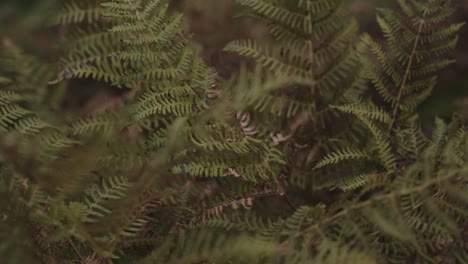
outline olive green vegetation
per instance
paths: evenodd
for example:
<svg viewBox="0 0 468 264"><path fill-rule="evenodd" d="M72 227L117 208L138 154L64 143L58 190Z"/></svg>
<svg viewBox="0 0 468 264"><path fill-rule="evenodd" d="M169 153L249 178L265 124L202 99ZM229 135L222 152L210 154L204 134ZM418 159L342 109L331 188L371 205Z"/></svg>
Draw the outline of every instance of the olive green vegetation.
<svg viewBox="0 0 468 264"><path fill-rule="evenodd" d="M31 34L31 29L42 28L42 22L50 8L56 0L5 0L0 3L0 25L0 35L16 38L23 48L35 52L42 52L42 46L49 46L57 36L41 32L39 38L44 41L38 46L33 44L37 34ZM453 66L449 71L449 76L444 77L445 85L439 85L431 96L418 110L423 120L427 123L431 123L434 118L438 116L449 117L453 112L468 109L468 106L456 104L457 99L468 98L468 78L465 74L468 70L468 55L463 45L458 45L453 53L454 58L461 53L460 60L467 61ZM189 15L188 21L196 27L201 28L215 24L212 18L217 18L228 15L222 6L232 2L231 0L213 1L207 0L195 1L173 0L173 6ZM350 13L357 16L362 28L376 37L380 37L377 24L375 22L375 7L390 7L396 1L388 0L379 1L373 0L352 0L349 5ZM225 30L218 24L218 30L204 34L202 39L197 41L216 43L221 39L221 43L225 43L233 34ZM468 15L467 5L461 7L457 15L462 19ZM197 19L190 18L190 14L192 9L197 9ZM466 28L461 31L461 36L468 35L468 29ZM238 12L242 11L243 7L239 6Z"/></svg>
<svg viewBox="0 0 468 264"><path fill-rule="evenodd" d="M0 258L3 263L452 263L467 263L468 141L466 118L453 102L467 95L458 55L466 26L459 19L457 1L425 0L366 1L326 0L204 0L182 1L153 0L2 1L1 31L0 69Z"/></svg>

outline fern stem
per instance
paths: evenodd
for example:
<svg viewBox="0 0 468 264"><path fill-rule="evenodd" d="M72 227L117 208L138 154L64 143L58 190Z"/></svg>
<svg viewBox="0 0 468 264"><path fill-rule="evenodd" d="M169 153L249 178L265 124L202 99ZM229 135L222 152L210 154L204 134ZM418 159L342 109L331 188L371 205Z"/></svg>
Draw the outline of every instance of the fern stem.
<svg viewBox="0 0 468 264"><path fill-rule="evenodd" d="M312 82L311 83L311 87L312 107L312 113L311 118L313 119L316 115L316 107L315 84L313 68L314 54L314 49L312 40L313 26L311 3L309 0L306 1L307 5L307 20L306 31L310 36L308 40L307 39L308 49L308 60L310 65L310 69L309 69Z"/></svg>
<svg viewBox="0 0 468 264"><path fill-rule="evenodd" d="M308 59L311 66L310 70L311 76L313 76L312 63L314 54L313 49L313 45L311 37L307 40L308 46ZM310 10L311 9L310 5L310 1L307 1L307 8L309 12L308 12L307 16L307 20L306 31L308 34L312 34L313 26L312 22L312 18Z"/></svg>
<svg viewBox="0 0 468 264"><path fill-rule="evenodd" d="M419 21L419 25L416 37L414 42L408 63L406 67L402 82L399 88L397 99L393 107L394 107L392 115L392 120L389 125L389 129L390 131L393 127L398 111L399 106L403 92L403 90L409 78L409 76L414 57L415 57L416 49L417 48L421 33L424 22L423 21Z"/></svg>
<svg viewBox="0 0 468 264"><path fill-rule="evenodd" d="M80 261L85 262L85 260L78 250L77 248L70 237L69 236L68 241L69 243L73 249L73 250L78 257L79 257Z"/></svg>

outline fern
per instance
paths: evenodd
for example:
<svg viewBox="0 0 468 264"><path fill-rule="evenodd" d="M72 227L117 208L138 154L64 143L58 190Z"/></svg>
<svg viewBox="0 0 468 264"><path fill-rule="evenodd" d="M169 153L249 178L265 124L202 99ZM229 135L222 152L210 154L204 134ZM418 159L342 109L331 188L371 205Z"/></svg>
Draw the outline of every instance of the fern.
<svg viewBox="0 0 468 264"><path fill-rule="evenodd" d="M260 92L258 96L249 96L248 107L253 125L261 136L270 135L269 137L276 147L284 148L289 145L306 145L302 149L289 153L290 157L287 166L305 176L301 184L311 187L322 184L318 176L311 176L310 169L320 160L322 151L329 150L330 144L329 140L354 125L346 120L336 122L337 109L331 106L343 103L348 97L364 88L361 63L358 54L355 50L361 50L363 44L359 42L356 22L345 15L346 6L343 1L237 1L248 10L247 14L255 18L268 28L269 36L272 40L268 42L262 42L255 40L237 40L228 44L225 49L253 59L266 75L263 79L278 83L277 78L285 84L273 89L262 89L255 79L245 84ZM297 182L290 177L286 184ZM328 137L321 137L325 133Z"/></svg>
<svg viewBox="0 0 468 264"><path fill-rule="evenodd" d="M187 26L187 14L174 12L169 0L70 1L62 3L49 25L60 29L61 36L54 51L46 54L48 63L23 51L7 39L0 55L0 132L0 255L6 262L95 263L399 263L417 262L425 263L466 262L467 174L468 137L465 120L455 115L451 121L436 118L430 133L424 133L416 109L437 84L437 72L454 62L447 56L456 44L461 24L448 24L454 10L449 1L398 0L399 9L378 9L377 22L384 36L382 43L360 33L355 19L348 17L346 0L237 0L243 14L268 30L267 39L234 39L223 49L252 61L256 65L244 65L226 81L193 44L195 37ZM115 94L119 103L110 109L77 114L70 101L81 101L76 96L83 85L89 86L92 97L104 91Z"/></svg>
<svg viewBox="0 0 468 264"><path fill-rule="evenodd" d="M379 9L378 22L388 43L386 52L376 43L366 37L366 41L377 58L378 64L370 63L366 71L369 78L377 90L379 95L387 102L391 108L392 119L396 121L406 117L428 96L435 85L435 73L453 62L447 59L447 53L455 47L458 38L456 34L464 23L449 25L445 22L454 10L443 6L442 1L438 1L422 4L417 1L399 1L403 14L387 9ZM403 63L404 67L396 67Z"/></svg>
<svg viewBox="0 0 468 264"><path fill-rule="evenodd" d="M87 208L86 212L83 216L83 222L93 222L98 221L92 218L103 216L103 213L109 214L111 212L100 204L107 199L119 199L125 196L123 192L130 187L128 183L123 179L118 177L114 177L109 179L108 183L104 182L102 192L97 186L93 186L87 190L89 197L85 199L86 208Z"/></svg>

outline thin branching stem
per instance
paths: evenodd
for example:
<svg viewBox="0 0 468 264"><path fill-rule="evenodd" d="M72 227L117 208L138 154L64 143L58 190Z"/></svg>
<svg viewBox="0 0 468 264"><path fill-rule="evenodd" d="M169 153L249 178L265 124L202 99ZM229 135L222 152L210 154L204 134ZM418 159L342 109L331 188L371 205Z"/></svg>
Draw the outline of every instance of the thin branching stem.
<svg viewBox="0 0 468 264"><path fill-rule="evenodd" d="M424 23L424 21L419 21L419 24L416 36L408 62L406 66L405 72L398 92L397 98L395 102L393 107L392 120L389 125L389 130L390 130L394 127L395 121L397 117L399 106L405 86L409 78L415 55L418 45L421 33Z"/></svg>

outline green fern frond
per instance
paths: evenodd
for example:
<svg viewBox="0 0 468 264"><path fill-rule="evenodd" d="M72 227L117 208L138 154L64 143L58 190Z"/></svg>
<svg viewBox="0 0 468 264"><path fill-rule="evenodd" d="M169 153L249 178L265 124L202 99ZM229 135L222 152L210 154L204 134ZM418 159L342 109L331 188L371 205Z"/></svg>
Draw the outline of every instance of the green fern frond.
<svg viewBox="0 0 468 264"><path fill-rule="evenodd" d="M50 131L52 132L42 134L40 138L41 143L48 147L55 148L57 149L66 148L76 144L79 143L79 142L68 137L62 133L58 131Z"/></svg>
<svg viewBox="0 0 468 264"><path fill-rule="evenodd" d="M35 134L44 129L52 126L45 122L35 115L32 111L28 110L20 105L27 99L17 93L7 90L0 90L0 129L5 132L10 131L17 131L23 134Z"/></svg>
<svg viewBox="0 0 468 264"><path fill-rule="evenodd" d="M93 133L108 134L114 132L115 128L115 114L109 113L108 114L100 115L93 117L88 118L79 120L71 124L71 128L73 135L80 135Z"/></svg>
<svg viewBox="0 0 468 264"><path fill-rule="evenodd" d="M82 217L82 221L88 223L93 223L99 220L95 218L103 217L106 213L107 214L111 213L111 211L105 208L102 204L107 200L111 199L112 200L121 199L125 196L125 192L131 185L124 177L120 176L114 176L104 180L102 186L95 185L91 187L87 191L87 195L84 200L84 204L86 205L86 211Z"/></svg>
<svg viewBox="0 0 468 264"><path fill-rule="evenodd" d="M407 125L403 126L401 130L397 130L396 135L395 133L396 139L396 149L398 153L408 158L416 160L421 157L424 148L427 144L427 140L420 128L417 120L415 118L409 120Z"/></svg>
<svg viewBox="0 0 468 264"><path fill-rule="evenodd" d="M321 243L320 247L319 247L317 256L313 258L314 262L326 264L335 264L355 263L370 264L374 264L378 263L376 258L370 254L366 252L362 252L358 250L352 249L347 246L340 245L329 241Z"/></svg>
<svg viewBox="0 0 468 264"><path fill-rule="evenodd" d="M14 102L23 101L24 99L24 97L17 93L12 91L2 90L0 92L0 101L1 105L5 105L10 104Z"/></svg>
<svg viewBox="0 0 468 264"><path fill-rule="evenodd" d="M396 168L396 157L387 133L382 131L383 129L363 115L358 114L358 119L362 122L372 135L373 141L377 150L379 161L387 170L391 171Z"/></svg>
<svg viewBox="0 0 468 264"><path fill-rule="evenodd" d="M446 58L448 53L454 48L458 40L457 33L463 24L455 24L447 25L446 21L453 13L455 9L442 6L437 1L424 3L416 1L398 1L403 13L387 9L379 9L377 20L387 42L387 47L383 49L368 37L363 38L376 57L376 61L367 63L366 71L369 78L382 98L389 103L392 109L392 119L398 119L402 117L408 118L409 114L429 96L435 84L435 74L454 61Z"/></svg>
<svg viewBox="0 0 468 264"><path fill-rule="evenodd" d="M218 258L222 256L225 260L239 261L242 260L247 260L251 263L255 263L259 261L261 257L273 255L278 245L275 243L265 241L256 237L250 237L245 235L235 236L231 236L223 235L217 232L203 230L196 232L192 232L184 236L172 237L168 237L159 248L155 250L139 263L152 263L156 262L173 263L192 263L196 261L208 261L213 258Z"/></svg>
<svg viewBox="0 0 468 264"><path fill-rule="evenodd" d="M371 173L364 173L366 174L354 175L349 176L351 177L344 176L344 177L339 179L339 182L335 186L345 192L354 190L363 186L366 184L370 176L374 174Z"/></svg>
<svg viewBox="0 0 468 264"><path fill-rule="evenodd" d="M78 2L74 1L66 1L60 11L56 19L56 23L60 25L77 24L83 22L91 23L97 21L101 17L103 9L98 6L88 3L85 1Z"/></svg>
<svg viewBox="0 0 468 264"><path fill-rule="evenodd" d="M357 104L354 104L350 105L345 105L337 106L333 107L345 113L349 113L353 114L357 116L364 117L387 124L391 123L391 117L384 111L383 110L371 105Z"/></svg>
<svg viewBox="0 0 468 264"><path fill-rule="evenodd" d="M339 151L333 152L328 154L317 163L314 168L315 169L321 168L331 164L335 164L344 161L354 159L369 159L370 157L367 153L356 149L352 149L346 148L348 149L337 150Z"/></svg>

